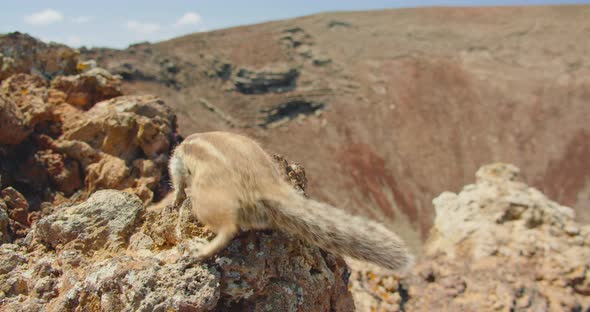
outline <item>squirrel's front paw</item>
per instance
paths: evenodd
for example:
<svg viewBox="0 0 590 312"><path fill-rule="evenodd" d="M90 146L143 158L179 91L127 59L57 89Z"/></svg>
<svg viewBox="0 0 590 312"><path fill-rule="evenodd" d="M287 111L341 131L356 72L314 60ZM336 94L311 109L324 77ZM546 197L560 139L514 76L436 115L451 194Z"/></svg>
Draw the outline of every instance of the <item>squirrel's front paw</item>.
<svg viewBox="0 0 590 312"><path fill-rule="evenodd" d="M191 263L200 262L204 261L210 258L212 254L206 244L199 244L199 246L192 246L188 244L182 244L179 248L181 255L179 261L187 263Z"/></svg>
<svg viewBox="0 0 590 312"><path fill-rule="evenodd" d="M186 198L187 197L182 197L184 198L176 198L173 204L173 207L179 209L177 208L181 207L184 202Z"/></svg>
<svg viewBox="0 0 590 312"><path fill-rule="evenodd" d="M197 262L201 262L205 261L213 256L207 249L208 248L198 249L192 248L189 250L185 251L182 257L188 259L188 261Z"/></svg>

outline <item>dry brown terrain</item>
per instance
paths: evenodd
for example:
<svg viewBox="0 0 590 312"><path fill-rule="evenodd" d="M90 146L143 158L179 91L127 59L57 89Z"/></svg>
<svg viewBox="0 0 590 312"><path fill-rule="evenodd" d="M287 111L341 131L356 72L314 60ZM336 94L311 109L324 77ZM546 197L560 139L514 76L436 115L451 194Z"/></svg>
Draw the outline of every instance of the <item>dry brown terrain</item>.
<svg viewBox="0 0 590 312"><path fill-rule="evenodd" d="M229 129L254 135L266 146L299 162L307 169L312 196L361 214L389 222L403 235L417 244L426 236L434 218L432 199L444 190L458 191L481 165L497 161L510 162L521 168L525 179L556 201L574 208L581 222L590 222L590 86L590 6L563 6L559 7L493 8L429 8L322 14L288 20L190 35L155 44L138 44L123 50L100 49L82 50L82 57L96 59L100 65L124 77L124 92L157 94L177 111L181 134L208 130Z"/></svg>

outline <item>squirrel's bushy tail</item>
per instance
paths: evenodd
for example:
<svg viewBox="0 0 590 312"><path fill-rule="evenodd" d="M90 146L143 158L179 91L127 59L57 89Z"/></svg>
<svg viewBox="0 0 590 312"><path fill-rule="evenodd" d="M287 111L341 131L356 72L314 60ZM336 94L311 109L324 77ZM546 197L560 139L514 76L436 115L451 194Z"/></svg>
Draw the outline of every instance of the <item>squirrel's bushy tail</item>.
<svg viewBox="0 0 590 312"><path fill-rule="evenodd" d="M309 241L324 249L340 255L345 255L357 259L373 263L388 269L402 271L406 270L413 262L413 257L401 239L394 233L381 224L367 219L351 215L327 204L308 199L297 193L291 192L283 198L275 199L268 205L271 219L280 229L296 235Z"/></svg>

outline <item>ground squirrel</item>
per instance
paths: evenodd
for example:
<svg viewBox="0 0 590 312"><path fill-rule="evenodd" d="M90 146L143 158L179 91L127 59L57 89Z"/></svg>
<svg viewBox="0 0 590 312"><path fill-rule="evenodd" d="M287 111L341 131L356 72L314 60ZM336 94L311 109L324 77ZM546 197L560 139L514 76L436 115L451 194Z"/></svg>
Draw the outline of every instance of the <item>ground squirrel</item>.
<svg viewBox="0 0 590 312"><path fill-rule="evenodd" d="M403 242L398 236L379 223L348 214L338 208L306 198L283 180L277 166L266 152L254 140L241 135L225 132L209 132L190 135L175 149L170 161L169 168L174 190L174 207L179 207L188 194L192 203L192 213L204 224L217 235L214 239L191 256L203 260L213 255L225 247L240 230L259 229L274 229L291 233L324 249L338 254L374 263L385 268L395 270L405 270L412 262L413 258Z"/></svg>

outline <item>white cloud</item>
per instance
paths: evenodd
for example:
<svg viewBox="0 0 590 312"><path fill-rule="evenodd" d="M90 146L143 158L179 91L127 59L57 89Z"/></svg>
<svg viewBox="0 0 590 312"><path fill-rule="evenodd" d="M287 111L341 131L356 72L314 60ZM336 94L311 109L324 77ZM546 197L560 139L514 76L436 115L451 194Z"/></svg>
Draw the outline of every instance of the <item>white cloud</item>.
<svg viewBox="0 0 590 312"><path fill-rule="evenodd" d="M139 34L147 35L152 34L159 31L161 27L160 26L159 24L155 23L145 23L132 20L128 21L126 25L128 29Z"/></svg>
<svg viewBox="0 0 590 312"><path fill-rule="evenodd" d="M24 17L24 21L29 24L34 25L46 25L62 21L63 20L63 16L60 12L53 9L45 9L47 10L40 11Z"/></svg>
<svg viewBox="0 0 590 312"><path fill-rule="evenodd" d="M91 22L94 18L90 16L79 16L72 19L73 24L74 23L81 24Z"/></svg>
<svg viewBox="0 0 590 312"><path fill-rule="evenodd" d="M174 24L176 27L190 25L197 25L201 24L202 20L201 16L198 13L194 12L187 12L177 20L175 24Z"/></svg>

